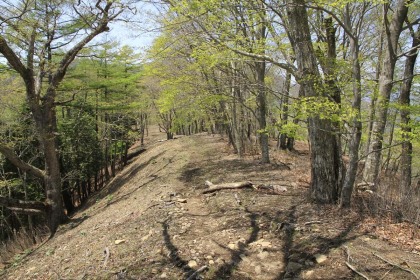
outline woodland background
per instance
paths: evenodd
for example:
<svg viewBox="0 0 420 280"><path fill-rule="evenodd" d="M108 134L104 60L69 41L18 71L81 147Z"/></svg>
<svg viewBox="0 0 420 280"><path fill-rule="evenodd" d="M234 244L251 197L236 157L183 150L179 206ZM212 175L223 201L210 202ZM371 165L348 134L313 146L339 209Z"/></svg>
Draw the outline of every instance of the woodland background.
<svg viewBox="0 0 420 280"><path fill-rule="evenodd" d="M135 156L142 152L143 139L151 124L158 124L170 140L177 134L189 135L201 132L226 135L234 152L241 156L258 153L262 164L270 163L270 141L275 140L277 149L294 150L295 141L308 141L310 148L311 171L310 196L314 203L329 203L349 207L355 185L372 193L372 212L391 215L397 219L416 224L420 223L420 165L419 78L417 57L420 44L420 1L414 1L280 1L262 0L242 1L206 0L154 1L154 15L148 15L160 32L146 53L119 43L106 36L110 23L131 24L134 31L142 29L135 24L144 14L139 13L139 1L106 1L23 0L19 1L1 1L0 12L0 113L0 240L6 241L21 231L31 234L44 225L54 234L60 224L89 198L91 194L100 189ZM129 148L137 141L139 146L129 152Z"/></svg>

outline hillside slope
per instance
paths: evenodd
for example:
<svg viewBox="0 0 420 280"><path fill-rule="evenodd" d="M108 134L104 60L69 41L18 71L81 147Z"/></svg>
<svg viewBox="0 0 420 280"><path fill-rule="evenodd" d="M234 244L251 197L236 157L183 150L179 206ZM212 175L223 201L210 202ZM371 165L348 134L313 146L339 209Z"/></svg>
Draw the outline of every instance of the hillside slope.
<svg viewBox="0 0 420 280"><path fill-rule="evenodd" d="M148 146L146 151L117 176L65 225L60 228L55 237L9 268L1 275L5 279L197 279L271 279L357 279L358 275L347 267L346 262L359 272L372 279L414 279L420 274L420 258L416 244L403 250L389 244L360 229L365 217L355 211L343 211L332 206L315 206L308 203L305 198L309 177L309 165L308 154L302 145L299 153L273 152L273 164L260 165L257 158L250 157L241 160L229 153L226 142L220 137L203 134L159 142L154 140L163 136L155 132L154 139ZM217 183L249 181L255 184L272 184L286 186L288 190L278 196L250 189L219 191L208 195L202 194L207 180Z"/></svg>

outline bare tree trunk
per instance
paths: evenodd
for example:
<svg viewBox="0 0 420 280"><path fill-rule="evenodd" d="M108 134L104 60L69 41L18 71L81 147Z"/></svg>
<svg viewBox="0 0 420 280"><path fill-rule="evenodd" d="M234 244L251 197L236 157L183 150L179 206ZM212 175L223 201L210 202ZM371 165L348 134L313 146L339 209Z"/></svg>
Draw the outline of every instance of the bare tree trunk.
<svg viewBox="0 0 420 280"><path fill-rule="evenodd" d="M257 61L255 66L256 70L257 84L258 89L257 96L258 118L259 126L260 131L259 136L261 152L261 163L270 163L269 154L269 135L268 135L266 118L267 112L265 81L266 71L266 63L263 59L262 61ZM262 49L260 54L265 55L266 24L265 19L266 16L264 12L259 20L262 21L258 25L256 40L261 44L260 48ZM264 9L261 10L264 11Z"/></svg>
<svg viewBox="0 0 420 280"><path fill-rule="evenodd" d="M281 115L281 119L280 128L285 125L287 125L289 114L289 100L291 81L291 73L287 72L283 87L282 94ZM278 143L278 148L284 150L288 148L287 141L288 137L291 137L282 131L279 136Z"/></svg>
<svg viewBox="0 0 420 280"><path fill-rule="evenodd" d="M267 130L266 116L267 112L266 97L265 86L265 82L266 62L257 62L257 73L258 87L257 104L259 113L258 116L259 130L260 128L259 136L261 152L261 163L270 163L269 154L269 136Z"/></svg>
<svg viewBox="0 0 420 280"><path fill-rule="evenodd" d="M310 116L308 119L308 126L309 138L311 146L311 196L314 201L321 203L333 203L337 202L341 188L339 180L340 174L340 160L336 158L338 148L336 138L334 131L334 125L331 120L326 119L322 119L317 116ZM327 92L318 90L322 87L321 78L316 60L315 52L312 44L307 12L305 8L305 0L299 0L295 1L287 0L287 8L290 24L290 31L291 41L295 42L295 53L298 66L298 81L303 88L306 97L327 97Z"/></svg>
<svg viewBox="0 0 420 280"><path fill-rule="evenodd" d="M408 14L408 4L413 1L399 0L391 22L389 25L386 17L388 16L387 12L389 3L384 4L385 11L384 15L385 19L386 36L386 40L383 56L381 70L379 77L379 100L376 106L376 116L372 128L371 141L369 147L369 153L366 161L364 173L364 181L371 183L376 182L379 174L381 154L383 143L383 136L388 115L388 107L393 84L393 79L396 61L397 61L397 51L399 38L401 33L403 24Z"/></svg>
<svg viewBox="0 0 420 280"><path fill-rule="evenodd" d="M393 141L394 137L395 125L397 116L397 112L395 111L391 116L391 122L390 120L391 126L389 134L388 146L387 153L382 169L383 170L385 170L385 174L388 174L389 166L389 164L391 160L391 156L392 148L391 148Z"/></svg>
<svg viewBox="0 0 420 280"><path fill-rule="evenodd" d="M365 150L365 154L368 155L370 146L372 130L373 123L375 116L376 104L378 96L378 92L377 83L373 92L370 97L370 110L368 122L367 133L367 140ZM378 60L376 68L375 80L379 82L379 76L381 69L381 63L383 54L384 34L384 30L381 30L380 38L379 41Z"/></svg>
<svg viewBox="0 0 420 280"><path fill-rule="evenodd" d="M352 73L353 95L352 107L356 114L350 122L350 131L349 154L349 161L343 183L343 187L341 195L341 207L349 207L351 202L351 198L357 173L359 156L359 149L361 138L362 127L361 118L361 69L359 59L359 45L357 36L354 32L350 37L349 35L352 66ZM345 12L345 23L348 30L352 30L349 5L347 5Z"/></svg>
<svg viewBox="0 0 420 280"><path fill-rule="evenodd" d="M231 131L233 140L232 143L239 157L243 157L245 150L244 135L242 122L243 116L241 108L241 90L239 86L238 76L236 62L231 62L232 78L231 84L232 104L232 126Z"/></svg>
<svg viewBox="0 0 420 280"><path fill-rule="evenodd" d="M415 68L416 60L418 55L418 51L413 48L420 45L420 25L415 34L412 34L413 40L412 45L413 49L407 56L405 66L404 77L404 81L401 87L400 100L401 108L401 124L402 136L403 140L401 154L401 186L403 191L406 196L410 195L411 187L412 165L412 155L413 149L412 144L410 138L411 131L410 122L410 93L413 80L414 66Z"/></svg>

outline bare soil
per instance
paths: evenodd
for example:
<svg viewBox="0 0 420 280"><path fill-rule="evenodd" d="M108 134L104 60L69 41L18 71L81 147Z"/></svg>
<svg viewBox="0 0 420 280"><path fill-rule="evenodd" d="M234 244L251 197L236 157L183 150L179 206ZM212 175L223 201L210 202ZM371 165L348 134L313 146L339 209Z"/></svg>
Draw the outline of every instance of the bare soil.
<svg viewBox="0 0 420 280"><path fill-rule="evenodd" d="M380 224L365 215L363 203L354 203L359 206L349 210L343 210L331 205L314 205L307 201L306 195L310 180L309 167L309 153L305 143L298 143L296 152L271 151L272 164L260 164L257 156L251 156L240 159L230 151L225 139L218 135L201 134L168 141L156 141L165 137L153 128L148 138L147 150L121 172L101 191L89 200L87 204L72 217L70 222L60 227L55 237L34 249L23 257L16 258L0 275L1 279L364 279L417 279L420 275L420 243L418 228L405 224ZM286 186L287 191L278 196L250 189L218 191L212 194L202 194L207 179L215 184L244 181L251 181L254 185L267 184ZM363 197L356 196L356 202L362 201Z"/></svg>

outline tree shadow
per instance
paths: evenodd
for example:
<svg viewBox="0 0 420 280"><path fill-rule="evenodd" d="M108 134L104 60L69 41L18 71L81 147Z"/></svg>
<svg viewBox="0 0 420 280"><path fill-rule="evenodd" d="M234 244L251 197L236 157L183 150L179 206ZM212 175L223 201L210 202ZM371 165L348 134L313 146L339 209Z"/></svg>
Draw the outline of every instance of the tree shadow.
<svg viewBox="0 0 420 280"><path fill-rule="evenodd" d="M127 169L123 170L115 177L100 191L96 194L92 195L76 212L84 211L89 208L96 203L96 200L103 199L107 196L111 196L112 194L116 192L130 180L132 179L132 177L165 153L165 151L163 151L158 154L152 157L147 161L141 164L137 165L130 165ZM139 186L134 189L130 192L116 199L111 200L106 204L106 208L107 207L130 196L134 192L140 188L152 182L158 178L158 176L151 176L151 179ZM164 165L162 169L166 167L168 165Z"/></svg>
<svg viewBox="0 0 420 280"><path fill-rule="evenodd" d="M242 260L241 255L243 255L250 243L255 242L257 239L260 229L257 223L257 218L260 216L248 210L249 209L245 209L245 212L247 212L250 220L250 225L252 229L251 233L245 243L239 242L238 245L238 249L234 250L222 245L217 243L221 247L225 249L230 251L231 255L230 261L222 265L214 274L213 279L230 279L236 267L238 267Z"/></svg>
<svg viewBox="0 0 420 280"><path fill-rule="evenodd" d="M327 254L332 250L341 246L347 242L357 238L363 234L348 236L360 222L359 218L354 220L345 228L335 236L329 238L327 237L317 236L311 240L310 245L304 239L296 240L294 236L296 232L295 224L297 219L296 216L296 204L287 211L286 222L280 220L281 212L277 212L276 216L273 220L280 224L280 228L282 231L283 246L282 250L284 255L283 256L284 270L275 279L292 279L299 278L302 272L309 269L314 268L317 264L315 255L320 254Z"/></svg>
<svg viewBox="0 0 420 280"><path fill-rule="evenodd" d="M283 241L283 249L282 247L283 255L283 259L284 267L285 269L288 265L289 261L290 251L293 245L293 236L294 230L293 225L296 221L296 205L294 205L287 211L287 215L286 222L279 222L279 216L281 215L281 211L278 211L276 215L277 216L275 220L276 220L279 225L280 223L280 230L284 230ZM286 273L286 269L279 275L278 279L284 279Z"/></svg>
<svg viewBox="0 0 420 280"><path fill-rule="evenodd" d="M190 276L196 272L195 270L188 266L188 262L183 259L182 258L179 254L179 249L172 243L171 238L169 232L169 228L168 219L161 223L163 228L162 233L164 241L166 247L169 251L168 257L170 262L176 267L177 267L183 271L185 275L185 279L188 279L189 277Z"/></svg>

